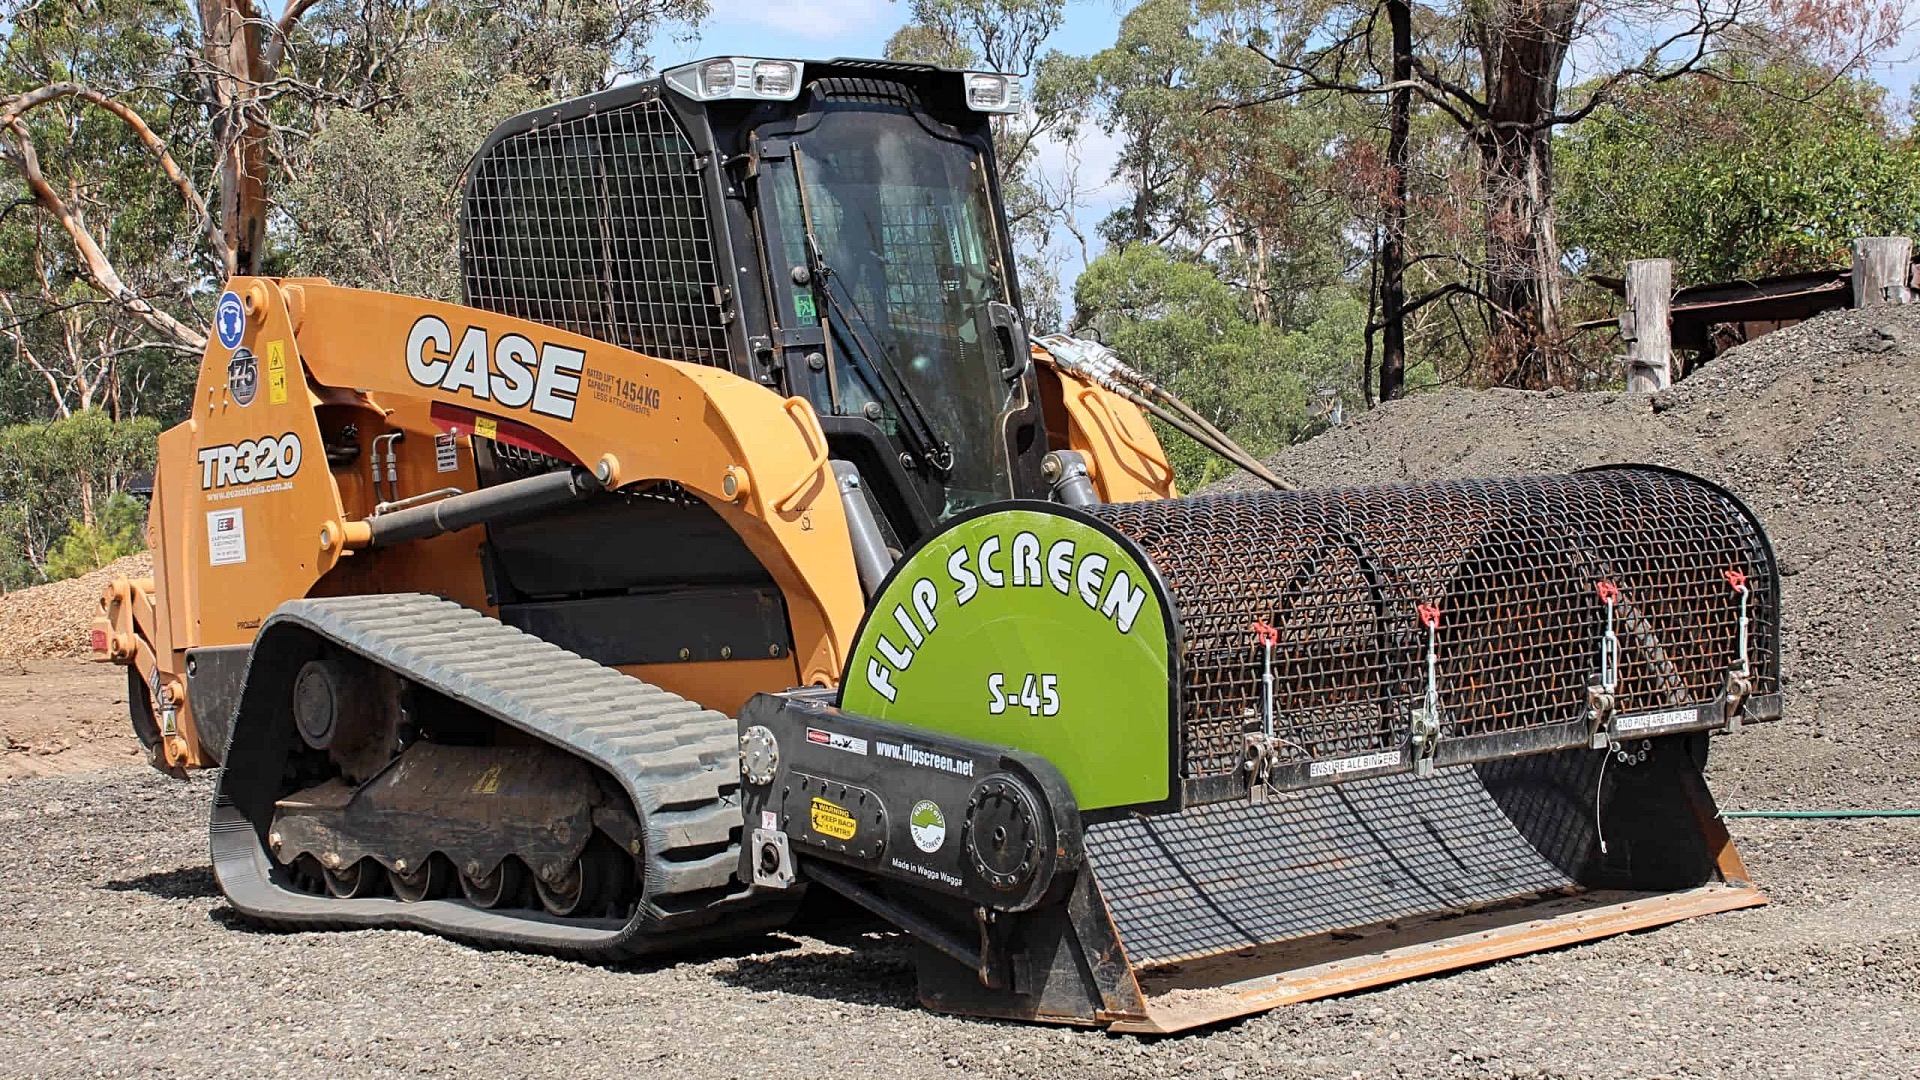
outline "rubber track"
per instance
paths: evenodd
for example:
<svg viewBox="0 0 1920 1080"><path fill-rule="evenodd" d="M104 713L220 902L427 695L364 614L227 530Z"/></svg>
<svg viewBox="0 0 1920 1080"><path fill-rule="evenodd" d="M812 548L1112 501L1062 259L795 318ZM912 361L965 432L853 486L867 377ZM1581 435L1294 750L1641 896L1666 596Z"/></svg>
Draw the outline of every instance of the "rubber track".
<svg viewBox="0 0 1920 1080"><path fill-rule="evenodd" d="M245 915L287 929L411 927L485 944L550 951L591 959L621 959L774 928L787 920L792 904L739 885L737 730L733 719L446 600L423 594L384 594L294 601L281 605L260 630L261 642L278 627L295 626L373 661L416 683L594 762L621 781L637 809L646 836L641 901L632 920L560 920L539 911L486 911L454 899L407 903L388 898L339 899L283 888L269 876L274 865L260 842L259 833L227 796L224 772L209 827L215 875L229 900Z"/></svg>

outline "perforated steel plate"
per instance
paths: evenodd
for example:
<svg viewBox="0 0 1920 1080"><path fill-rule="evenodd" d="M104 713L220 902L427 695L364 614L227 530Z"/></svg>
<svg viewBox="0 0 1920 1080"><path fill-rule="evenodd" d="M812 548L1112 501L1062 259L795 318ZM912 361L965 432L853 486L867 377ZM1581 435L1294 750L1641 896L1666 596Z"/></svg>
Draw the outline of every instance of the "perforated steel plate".
<svg viewBox="0 0 1920 1080"><path fill-rule="evenodd" d="M1089 860L1132 964L1146 967L1413 916L1477 907L1575 885L1517 831L1469 767L1442 769L1426 780L1397 775L1287 793L1264 804L1223 803L1163 816L1143 817L1092 825L1085 836Z"/></svg>

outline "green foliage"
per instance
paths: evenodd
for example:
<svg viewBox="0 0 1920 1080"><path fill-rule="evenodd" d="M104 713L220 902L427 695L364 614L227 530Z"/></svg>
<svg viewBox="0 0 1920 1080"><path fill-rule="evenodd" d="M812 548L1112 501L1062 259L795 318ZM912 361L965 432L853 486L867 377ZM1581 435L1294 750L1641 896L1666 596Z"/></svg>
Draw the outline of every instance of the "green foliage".
<svg viewBox="0 0 1920 1080"><path fill-rule="evenodd" d="M96 525L74 520L68 523L68 531L48 553L45 570L48 580L59 580L78 576L100 568L120 558L145 549L146 504L126 493L115 493L102 506Z"/></svg>
<svg viewBox="0 0 1920 1080"><path fill-rule="evenodd" d="M157 455L158 421L147 419L115 422L96 410L53 422L21 424L0 428L0 588L12 589L46 580L54 574L49 558L76 522L98 532L93 540L85 538L68 554L69 564L85 561L90 546L101 553L124 541L139 545L139 527L128 528L129 509L113 500L133 478L153 470Z"/></svg>
<svg viewBox="0 0 1920 1080"><path fill-rule="evenodd" d="M1920 234L1920 147L1911 131L1900 133L1885 115L1883 90L1858 79L1833 77L1806 65L1777 62L1761 66L1731 65L1714 80L1685 80L1659 85L1568 130L1557 145L1560 231L1568 248L1584 258L1587 270L1618 274L1628 259L1671 257L1682 282L1716 281L1846 264L1849 241L1858 236Z"/></svg>
<svg viewBox="0 0 1920 1080"><path fill-rule="evenodd" d="M1258 456L1322 430L1321 394L1324 389L1344 399L1355 382L1351 368L1357 358L1353 348L1365 317L1363 302L1344 289L1330 289L1302 304L1302 317L1295 330L1260 324L1249 315L1243 294L1220 279L1213 265L1179 259L1153 245L1134 244L1106 253L1092 263L1076 282L1075 300L1088 328L1132 365L1157 380ZM1229 472L1233 468L1187 438L1163 427L1159 430L1183 490L1192 490Z"/></svg>
<svg viewBox="0 0 1920 1080"><path fill-rule="evenodd" d="M19 172L0 168L0 202L9 206L0 226L0 421L47 418L88 408L108 408L123 414L177 414L189 389L176 372L195 365L172 348L141 346L155 335L92 287L67 235L49 216L34 209ZM189 324L198 322L189 297L212 270L182 200L120 118L76 98L31 111L24 120L50 183L79 215L134 292ZM140 116L190 170L202 150L186 130L198 113L178 57L179 38L193 18L189 7L174 0L46 0L21 7L0 38L0 97L71 79L109 93Z"/></svg>
<svg viewBox="0 0 1920 1080"><path fill-rule="evenodd" d="M393 110L379 113L339 112L314 137L307 171L284 194L284 204L294 225L291 260L303 273L329 277L339 284L456 302L461 298L457 216L462 174L475 149L502 119L537 106L541 99L524 81L486 78L484 65L456 50L445 47L415 61L413 74Z"/></svg>

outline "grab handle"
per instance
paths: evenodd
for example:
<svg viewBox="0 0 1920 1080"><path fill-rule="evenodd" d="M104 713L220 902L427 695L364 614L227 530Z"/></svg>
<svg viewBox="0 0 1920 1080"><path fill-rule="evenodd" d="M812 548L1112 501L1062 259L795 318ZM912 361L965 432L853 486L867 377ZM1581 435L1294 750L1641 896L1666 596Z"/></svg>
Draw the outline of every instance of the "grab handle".
<svg viewBox="0 0 1920 1080"><path fill-rule="evenodd" d="M829 452L825 436L809 403L804 397L795 396L784 400L782 407L801 429L803 437L815 447L812 459L806 470L786 493L773 502L775 509L782 513L790 512L794 502L828 466Z"/></svg>

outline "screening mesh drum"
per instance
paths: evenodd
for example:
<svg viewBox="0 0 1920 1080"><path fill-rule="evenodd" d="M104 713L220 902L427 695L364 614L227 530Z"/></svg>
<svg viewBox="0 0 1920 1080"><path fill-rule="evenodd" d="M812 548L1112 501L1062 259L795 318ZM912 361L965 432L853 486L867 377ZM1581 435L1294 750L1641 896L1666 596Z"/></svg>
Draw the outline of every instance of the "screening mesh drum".
<svg viewBox="0 0 1920 1080"><path fill-rule="evenodd" d="M1587 686L1601 667L1607 587L1615 588L1619 714L1705 705L1718 700L1740 649L1740 580L1747 586L1749 664L1755 697L1778 693L1778 587L1768 541L1750 513L1734 497L1698 479L1652 467L1619 467L1566 475L1312 491L1256 493L1107 505L1093 511L1144 549L1173 597L1180 641L1180 775L1189 783L1230 779L1243 758L1245 733L1258 726L1264 658L1253 624L1274 627L1275 732L1286 760L1306 763L1401 749L1407 744L1411 713L1426 701L1429 634L1418 609L1438 608L1434 639L1442 743L1487 736L1476 758L1549 749L1527 733L1576 726L1588 716Z"/></svg>

